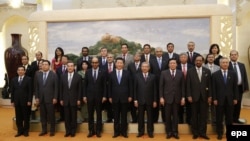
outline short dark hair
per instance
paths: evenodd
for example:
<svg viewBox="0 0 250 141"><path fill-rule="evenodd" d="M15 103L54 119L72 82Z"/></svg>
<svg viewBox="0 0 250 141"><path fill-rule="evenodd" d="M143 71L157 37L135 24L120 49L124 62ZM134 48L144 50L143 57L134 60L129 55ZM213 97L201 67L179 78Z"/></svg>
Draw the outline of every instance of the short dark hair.
<svg viewBox="0 0 250 141"><path fill-rule="evenodd" d="M209 53L212 53L212 49L215 47L217 47L218 51L217 54L221 53L220 52L220 48L219 45L215 43L216 44L213 44L210 46Z"/></svg>
<svg viewBox="0 0 250 141"><path fill-rule="evenodd" d="M128 44L127 43L122 43L121 46L121 48L124 44L128 49Z"/></svg>
<svg viewBox="0 0 250 141"><path fill-rule="evenodd" d="M174 44L170 42L171 43L169 43L165 46L169 47L167 46L172 45L174 48Z"/></svg>
<svg viewBox="0 0 250 141"><path fill-rule="evenodd" d="M204 61L204 57L201 55L197 55L195 58L195 60L199 57L203 58L202 59L202 61Z"/></svg>
<svg viewBox="0 0 250 141"><path fill-rule="evenodd" d="M84 60L81 62L81 68L78 70L82 70L82 66L85 62L86 63L88 67L86 68L89 69L91 68L91 65L88 61Z"/></svg>
<svg viewBox="0 0 250 141"><path fill-rule="evenodd" d="M83 49L87 49L88 53L89 52L89 48L87 47L82 47L82 51Z"/></svg>
<svg viewBox="0 0 250 141"><path fill-rule="evenodd" d="M66 55L61 56L67 58L68 61L69 59L70 58Z"/></svg>
<svg viewBox="0 0 250 141"><path fill-rule="evenodd" d="M119 59L120 60L124 63L125 63L125 60L123 58L119 57L118 56L115 60L116 63Z"/></svg>
<svg viewBox="0 0 250 141"><path fill-rule="evenodd" d="M43 55L41 51L37 51L36 54L38 53L41 54L42 57Z"/></svg>
<svg viewBox="0 0 250 141"><path fill-rule="evenodd" d="M44 60L41 62L47 62L49 65L50 67L51 64L49 60Z"/></svg>
<svg viewBox="0 0 250 141"><path fill-rule="evenodd" d="M104 49L109 50L105 47L101 47L100 51Z"/></svg>
<svg viewBox="0 0 250 141"><path fill-rule="evenodd" d="M20 58L24 57L28 58L26 59L29 60L29 57L26 55L24 55Z"/></svg>
<svg viewBox="0 0 250 141"><path fill-rule="evenodd" d="M151 48L150 44L144 44L143 49L147 46L150 48Z"/></svg>
<svg viewBox="0 0 250 141"><path fill-rule="evenodd" d="M67 65L69 63L73 63L75 66L75 64L72 60L68 60Z"/></svg>
<svg viewBox="0 0 250 141"><path fill-rule="evenodd" d="M169 62L173 60L176 61L177 64L177 59L173 58L172 58L168 60L168 64L171 63Z"/></svg>
<svg viewBox="0 0 250 141"><path fill-rule="evenodd" d="M19 65L17 68L18 71L19 68L23 68L25 72L25 70L26 70L24 66L23 65Z"/></svg>

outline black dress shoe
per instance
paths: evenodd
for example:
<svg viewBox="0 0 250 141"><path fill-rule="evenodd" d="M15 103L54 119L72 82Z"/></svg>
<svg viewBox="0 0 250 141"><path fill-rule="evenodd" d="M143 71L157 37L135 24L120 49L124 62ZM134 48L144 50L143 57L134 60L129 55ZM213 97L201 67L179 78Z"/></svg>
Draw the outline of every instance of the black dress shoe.
<svg viewBox="0 0 250 141"><path fill-rule="evenodd" d="M39 136L43 136L47 134L47 132L42 132L39 134Z"/></svg>
<svg viewBox="0 0 250 141"><path fill-rule="evenodd" d="M198 137L198 135L193 135L193 139L197 139Z"/></svg>
<svg viewBox="0 0 250 141"><path fill-rule="evenodd" d="M171 133L168 133L166 138L169 139L173 136L172 135Z"/></svg>
<svg viewBox="0 0 250 141"><path fill-rule="evenodd" d="M154 137L153 133L148 133L149 138L154 138Z"/></svg>
<svg viewBox="0 0 250 141"><path fill-rule="evenodd" d="M176 139L179 139L179 135L177 133L172 136Z"/></svg>
<svg viewBox="0 0 250 141"><path fill-rule="evenodd" d="M18 137L22 135L22 133L18 133L14 136L17 137Z"/></svg>
<svg viewBox="0 0 250 141"><path fill-rule="evenodd" d="M30 135L27 133L22 134L26 137L28 137Z"/></svg>
<svg viewBox="0 0 250 141"><path fill-rule="evenodd" d="M200 135L201 138L208 140L211 139L206 135Z"/></svg>
<svg viewBox="0 0 250 141"><path fill-rule="evenodd" d="M127 133L123 133L121 134L124 138L128 138L128 137Z"/></svg>
<svg viewBox="0 0 250 141"><path fill-rule="evenodd" d="M218 140L222 140L222 135L218 135L217 138Z"/></svg>
<svg viewBox="0 0 250 141"><path fill-rule="evenodd" d="M99 139L101 136L101 132L96 132L96 135Z"/></svg>
<svg viewBox="0 0 250 141"><path fill-rule="evenodd" d="M71 134L71 137L75 137L75 134Z"/></svg>
<svg viewBox="0 0 250 141"><path fill-rule="evenodd" d="M89 138L93 136L94 136L94 132L88 132L90 133L86 136Z"/></svg>
<svg viewBox="0 0 250 141"><path fill-rule="evenodd" d="M137 136L138 138L143 136L144 134L143 133L139 133Z"/></svg>
<svg viewBox="0 0 250 141"><path fill-rule="evenodd" d="M116 138L120 135L116 134L112 136L112 138Z"/></svg>
<svg viewBox="0 0 250 141"><path fill-rule="evenodd" d="M112 119L110 119L106 120L107 123L111 123L112 121Z"/></svg>
<svg viewBox="0 0 250 141"><path fill-rule="evenodd" d="M56 133L51 132L53 133L50 133L50 135L51 137L56 135L54 134Z"/></svg>
<svg viewBox="0 0 250 141"><path fill-rule="evenodd" d="M64 135L64 137L68 137L72 134L68 133L67 133Z"/></svg>

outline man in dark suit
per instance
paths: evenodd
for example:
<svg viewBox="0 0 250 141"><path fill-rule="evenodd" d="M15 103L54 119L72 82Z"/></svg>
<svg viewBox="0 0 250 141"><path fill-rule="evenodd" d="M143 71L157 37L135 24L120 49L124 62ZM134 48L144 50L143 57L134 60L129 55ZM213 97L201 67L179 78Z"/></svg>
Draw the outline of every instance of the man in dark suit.
<svg viewBox="0 0 250 141"><path fill-rule="evenodd" d="M225 115L225 124L228 125L232 125L233 121L233 113L234 105L236 105L238 101L239 96L238 91L237 79L237 75L234 71L230 70L228 70L229 64L229 59L224 57L220 59L220 64L221 70L219 70L212 75L212 92L213 96L212 96L214 104L216 107L216 113L220 113L216 115L216 131L218 135L217 139L221 140L222 139L223 131L223 118Z"/></svg>
<svg viewBox="0 0 250 141"><path fill-rule="evenodd" d="M83 93L83 100L86 104L87 102L88 112L88 127L89 133L87 136L87 137L91 137L96 134L97 138L101 137L102 125L102 102L103 104L106 100L106 92L107 94L106 87L107 82L106 80L106 76L107 74L105 70L100 69L99 65L98 58L94 57L92 60L92 68L86 71L85 81ZM94 126L94 111L96 111L96 117L97 115L96 123L96 127L95 129ZM96 132L95 131L96 128Z"/></svg>
<svg viewBox="0 0 250 141"><path fill-rule="evenodd" d="M240 121L239 120L241 108L241 105L243 93L249 91L248 79L245 66L243 63L237 61L239 56L238 51L234 50L233 49L230 53L230 60L231 60L229 64L229 70L234 70L236 73L237 74L237 78L238 82L237 81L239 93L239 98L237 103L234 107L233 118L233 122L236 123L243 123Z"/></svg>
<svg viewBox="0 0 250 141"><path fill-rule="evenodd" d="M165 123L167 134L167 139L171 138L173 136L174 138L179 139L178 130L178 116L179 104L184 105L185 103L185 92L184 79L183 75L181 71L176 69L177 65L177 60L173 58L169 60L169 70L162 71L160 79L159 91L160 93L160 101L161 105L163 105L165 109Z"/></svg>
<svg viewBox="0 0 250 141"><path fill-rule="evenodd" d="M128 66L128 70L130 73L131 78L132 78L133 85L134 87L134 83L136 74L141 72L141 55L138 53L137 52L134 56L134 61L129 64ZM129 105L129 107L131 114L132 119L132 123L137 123L137 107L134 106L134 101L132 100Z"/></svg>
<svg viewBox="0 0 250 141"><path fill-rule="evenodd" d="M199 56L200 54L196 52L194 52L195 47L195 43L193 41L189 41L187 45L188 51L187 50L188 58L188 63L194 66L195 66L195 62L194 64L196 56Z"/></svg>
<svg viewBox="0 0 250 141"><path fill-rule="evenodd" d="M67 72L68 73L62 74L60 82L60 103L64 108L65 125L66 131L65 137L67 137L71 135L71 137L74 137L76 132L77 126L77 106L80 106L82 97L81 89L82 83L81 85L82 80L80 75L79 74L74 72L75 66L73 62L72 61L68 61L67 66Z"/></svg>
<svg viewBox="0 0 250 141"><path fill-rule="evenodd" d="M168 60L173 58L177 60L177 64L179 64L179 55L176 53L174 53L174 44L172 43L168 43L166 46L167 51L168 52L163 55L167 62L168 62ZM168 65L166 66L167 68L168 70Z"/></svg>
<svg viewBox="0 0 250 141"><path fill-rule="evenodd" d="M138 133L137 137L142 137L144 134L145 127L144 120L144 112L147 111L147 132L149 137L152 138L154 137L153 132L154 132L153 119L153 115L152 111L157 105L157 94L156 80L155 75L149 72L150 68L150 64L147 62L143 62L141 66L141 68L142 72L137 74L136 75L134 85L134 101L135 107L138 107Z"/></svg>
<svg viewBox="0 0 250 141"><path fill-rule="evenodd" d="M118 137L121 133L122 136L126 138L128 137L127 132L128 125L127 122L127 115L129 103L130 102L132 101L132 85L129 72L128 71L123 69L124 67L125 62L123 58L122 58L117 57L115 62L116 70L109 74L109 100L112 105L114 113L114 134L113 138L114 138Z"/></svg>
<svg viewBox="0 0 250 141"><path fill-rule="evenodd" d="M107 112L107 121L105 121L109 123L112 122L113 118L113 114L112 105L108 99L107 101L105 101L103 108L104 106L104 108ZM112 73L115 69L114 56L113 54L108 54L107 57L108 66L106 71L108 74ZM107 81L107 86L109 82L108 83L108 78ZM109 98L108 96L107 98ZM108 92L108 89L107 90Z"/></svg>
<svg viewBox="0 0 250 141"><path fill-rule="evenodd" d="M77 71L78 71L82 69L81 63L82 65L82 61L88 61L90 65L91 63L92 58L93 57L89 56L89 48L87 47L82 47L82 57L81 55L79 59L78 57L77 64Z"/></svg>
<svg viewBox="0 0 250 141"><path fill-rule="evenodd" d="M100 51L101 56L98 57L99 64L99 68L102 70L107 70L108 66L107 59L108 51L106 47L102 47Z"/></svg>
<svg viewBox="0 0 250 141"><path fill-rule="evenodd" d="M25 76L25 70L24 66L19 66L17 70L17 72L18 76L13 78L11 83L12 83L10 91L11 91L11 105L15 107L16 123L18 132L17 133L14 137L18 137L22 135L22 134L26 137L30 135L28 134L30 125L29 120L30 113L29 112L31 108L32 96L32 91L31 86L32 88L31 79L31 78L27 76Z"/></svg>
<svg viewBox="0 0 250 141"><path fill-rule="evenodd" d="M180 53L179 56L180 63L177 65L177 69L182 71L183 75L184 75L185 85L185 95L186 93L186 78L187 72L190 68L194 67L192 65L187 63L188 57L187 53L185 51L184 53ZM179 114L178 112L179 118L179 123L184 123L184 107L186 110L185 109L186 114L185 112L186 118L186 123L190 124L191 118L191 106L187 99L185 99L185 105L179 107Z"/></svg>
<svg viewBox="0 0 250 141"><path fill-rule="evenodd" d="M187 96L188 100L191 104L191 109L192 113L191 120L191 124L193 135L193 139L197 139L199 136L203 138L208 140L210 138L206 135L207 127L207 123L208 107L212 100L211 89L211 74L210 70L202 66L205 59L201 56L196 56L195 61L195 66L188 70L186 82L187 82Z"/></svg>
<svg viewBox="0 0 250 141"><path fill-rule="evenodd" d="M67 68L67 64L69 59L68 56L64 55L63 55L61 60L62 64L62 66L60 66L60 67L56 69L56 72L58 80L58 84L60 84L61 78L62 75L68 73ZM64 121L64 108L60 103L59 101L56 105L57 108L60 114L60 118L56 121L59 122ZM61 91L60 90L58 95L60 95ZM60 100L60 97L58 97L58 100Z"/></svg>
<svg viewBox="0 0 250 141"><path fill-rule="evenodd" d="M36 51L35 57L36 55L36 60L31 63L32 73L32 77L34 80L34 77L37 70L38 72L39 68L39 63L42 59L42 52L38 51L37 53Z"/></svg>
<svg viewBox="0 0 250 141"><path fill-rule="evenodd" d="M32 77L32 70L31 65L27 64L29 63L29 57L27 56L22 56L22 64L25 68L25 75L29 77Z"/></svg>
<svg viewBox="0 0 250 141"><path fill-rule="evenodd" d="M151 66L152 72L155 75L156 79L156 87L159 88L159 85L160 75L162 71L168 68L167 65L168 62L167 61L166 57L163 56L163 51L161 47L157 47L156 49L155 47L155 52L156 58L152 64ZM157 107L153 109L153 116L154 114L153 119L154 123L157 123L158 122L159 114L159 110L161 110L161 116L164 123L165 119L165 111L163 107L159 103L159 89L157 89Z"/></svg>
<svg viewBox="0 0 250 141"><path fill-rule="evenodd" d="M156 57L155 56L151 54L151 46L149 44L145 44L143 47L143 54L141 56L141 62L149 62L150 64L150 68L151 66L155 61ZM149 71L152 72L152 70Z"/></svg>
<svg viewBox="0 0 250 141"><path fill-rule="evenodd" d="M54 136L55 134L55 109L54 107L57 102L58 94L58 83L57 76L54 72L50 70L50 62L47 60L43 60L42 67L43 72L38 72L37 75L37 79L35 83L36 87L35 92L36 104L39 105L40 105L40 115L42 127L42 131L39 135L39 136L43 136L47 134L47 124L49 121L50 125L50 136Z"/></svg>

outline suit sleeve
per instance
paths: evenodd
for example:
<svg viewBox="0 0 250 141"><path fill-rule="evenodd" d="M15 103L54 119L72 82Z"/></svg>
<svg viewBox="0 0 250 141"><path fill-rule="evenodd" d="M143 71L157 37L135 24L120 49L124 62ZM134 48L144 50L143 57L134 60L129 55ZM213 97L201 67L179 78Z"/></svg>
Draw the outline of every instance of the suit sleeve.
<svg viewBox="0 0 250 141"><path fill-rule="evenodd" d="M14 86L14 77L11 81L10 87L11 99L11 103L15 102L14 101L14 95L15 91Z"/></svg>
<svg viewBox="0 0 250 141"><path fill-rule="evenodd" d="M107 77L105 71L103 73L103 97L107 98Z"/></svg>
<svg viewBox="0 0 250 141"><path fill-rule="evenodd" d="M107 84L108 90L108 97L111 98L112 98L112 74L109 74L108 77L108 86Z"/></svg>
<svg viewBox="0 0 250 141"><path fill-rule="evenodd" d="M35 76L34 89L35 98L38 99L39 99L39 84L38 83L39 79L38 76L39 78L39 73L36 73Z"/></svg>
<svg viewBox="0 0 250 141"><path fill-rule="evenodd" d="M78 76L78 87L77 85L78 89L77 93L78 91L78 98L77 96L78 101L81 101L82 97L82 79L80 75L76 75Z"/></svg>
<svg viewBox="0 0 250 141"><path fill-rule="evenodd" d="M52 72L54 76L54 99L58 99L58 84L59 86L58 81L57 75L53 72Z"/></svg>
<svg viewBox="0 0 250 141"><path fill-rule="evenodd" d="M185 98L185 81L184 76L181 71L182 78L181 81L181 90L182 96L181 94L182 97L180 98Z"/></svg>
<svg viewBox="0 0 250 141"><path fill-rule="evenodd" d="M186 97L190 97L191 95L191 77L193 77L189 74L191 74L191 71L187 71L186 83L187 87L186 86L187 92L186 90L187 94L186 92Z"/></svg>
<svg viewBox="0 0 250 141"><path fill-rule="evenodd" d="M234 88L233 97L234 100L239 100L239 95L238 86L237 82L238 84L237 75L236 73L232 73L234 74L234 78L233 87Z"/></svg>
<svg viewBox="0 0 250 141"><path fill-rule="evenodd" d="M248 79L245 66L246 65L242 64L242 67L244 75L242 82L243 80L244 87L243 91L248 91L249 89Z"/></svg>
<svg viewBox="0 0 250 141"><path fill-rule="evenodd" d="M133 81L132 76L129 72L128 70L128 74L127 72L128 76L129 82L129 97L133 98Z"/></svg>
<svg viewBox="0 0 250 141"><path fill-rule="evenodd" d="M208 74L208 79L207 77L208 85L208 89L207 87L208 91L208 97L212 97L212 88L211 84L212 86L211 79L211 71L208 70L207 72Z"/></svg>
<svg viewBox="0 0 250 141"><path fill-rule="evenodd" d="M60 101L63 100L63 77L61 75L60 79L61 78L59 82L59 97Z"/></svg>
<svg viewBox="0 0 250 141"><path fill-rule="evenodd" d="M85 79L83 84L81 85L83 85L82 94L83 97L87 97L87 92L88 78L88 72L89 74L88 70L85 74Z"/></svg>
<svg viewBox="0 0 250 141"><path fill-rule="evenodd" d="M158 101L157 98L157 91L156 78L154 74L154 83L153 81L154 89L154 101L152 102L157 102Z"/></svg>
<svg viewBox="0 0 250 141"><path fill-rule="evenodd" d="M138 81L137 74L134 79L134 94L133 92L134 96L134 101L138 100L137 90L138 88Z"/></svg>
<svg viewBox="0 0 250 141"><path fill-rule="evenodd" d="M164 76L163 78L164 73L162 72L161 72L159 86L159 94L160 98L163 98L163 94L164 82Z"/></svg>
<svg viewBox="0 0 250 141"><path fill-rule="evenodd" d="M216 94L217 90L217 86L216 81L217 73L214 73L212 76L212 97L213 101L216 100L217 100L217 92Z"/></svg>
<svg viewBox="0 0 250 141"><path fill-rule="evenodd" d="M32 80L30 79L33 79L29 77L28 80L28 102L32 102L32 95L33 97L32 88Z"/></svg>

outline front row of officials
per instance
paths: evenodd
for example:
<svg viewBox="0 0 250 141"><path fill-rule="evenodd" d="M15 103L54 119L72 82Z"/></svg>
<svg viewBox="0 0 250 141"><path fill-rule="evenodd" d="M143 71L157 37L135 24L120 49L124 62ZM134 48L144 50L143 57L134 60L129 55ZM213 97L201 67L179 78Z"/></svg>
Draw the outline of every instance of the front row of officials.
<svg viewBox="0 0 250 141"><path fill-rule="evenodd" d="M40 105L40 111L42 131L38 136L42 136L48 133L46 124L50 123L50 136L55 136L55 111L54 106L57 102L58 92L58 86L60 92L59 99L60 104L64 107L66 132L65 137L69 136L74 137L76 133L77 123L77 107L83 102L87 104L89 117L88 118L88 126L89 132L88 137L96 136L101 138L102 124L102 103L108 100L112 104L114 115L114 132L113 139L121 135L126 138L128 137L127 130L128 125L127 120L127 115L129 103L134 99L134 104L138 109L138 137L144 136L144 112L147 111L147 133L150 138L154 138L153 113L152 115L153 108L157 106L157 90L159 89L160 100L160 104L164 106L166 131L168 139L172 137L179 139L178 130L178 112L180 105L185 105L185 96L191 104L192 114L192 121L191 125L193 134L193 139L197 139L199 136L205 139L210 139L206 134L208 110L209 104L213 103L216 107L216 112L221 114L216 114L216 124L218 139L222 139L223 129L223 116L225 113L226 121L226 125L231 125L233 122L233 109L235 104L237 104L238 96L237 76L234 71L228 70L229 64L228 58L220 58L220 70L216 71L212 76L210 70L203 66L204 58L198 55L195 59L195 67L188 70L186 75L177 69L177 60L173 59L169 59L169 69L162 72L160 77L159 88L156 86L156 78L154 74L150 73L150 64L146 62L141 63L141 73L138 73L133 79L130 75L128 71L123 69L124 65L124 58L116 58L115 63L115 70L107 78L107 73L99 68L98 58L93 58L91 62L92 68L87 71L84 84L82 84L81 76L74 71L75 65L71 60L67 64L67 69L68 73L63 74L59 84L55 73L50 70L50 63L47 59L42 61L42 71L37 73L35 80L35 93L36 103ZM16 118L16 122L18 131L16 137L23 135L28 137L29 125L29 111L32 99L32 88L31 79L25 75L25 67L19 66L17 72L19 75L12 80L11 94L11 103L15 106ZM96 127L94 127L94 111L96 111ZM108 86L105 85L108 80Z"/></svg>

